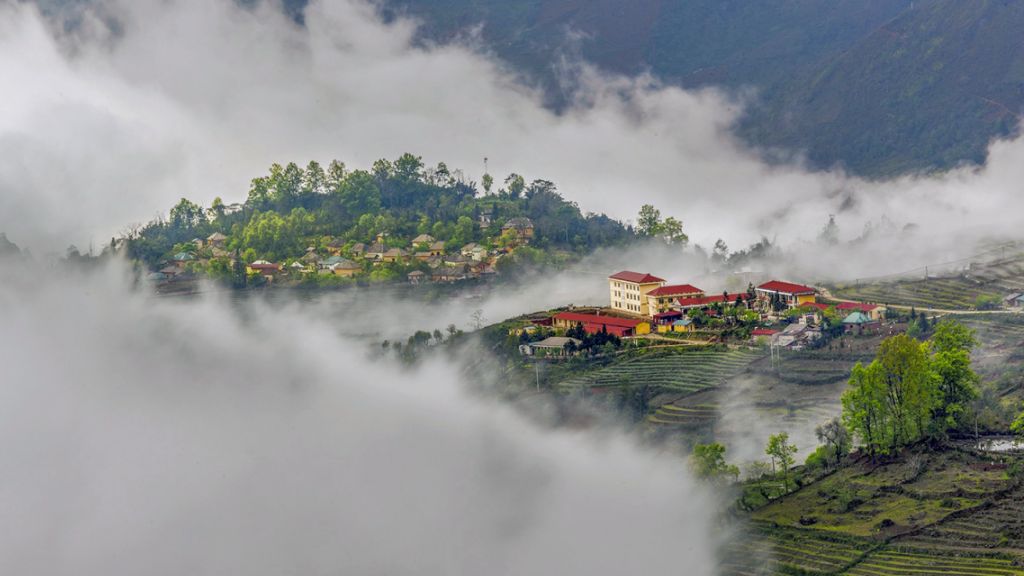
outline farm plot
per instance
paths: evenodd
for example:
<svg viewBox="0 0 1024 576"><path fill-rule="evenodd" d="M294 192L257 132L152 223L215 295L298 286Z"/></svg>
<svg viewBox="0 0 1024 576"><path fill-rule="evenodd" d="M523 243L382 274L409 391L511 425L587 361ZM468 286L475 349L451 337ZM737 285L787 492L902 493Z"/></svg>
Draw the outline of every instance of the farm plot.
<svg viewBox="0 0 1024 576"><path fill-rule="evenodd" d="M759 530L750 530L724 549L720 570L722 576L736 576L782 574L835 574L855 564L878 545L868 539L854 538L811 530L791 529L765 526Z"/></svg>
<svg viewBox="0 0 1024 576"><path fill-rule="evenodd" d="M842 573L854 576L904 576L945 575L968 576L1015 576L1024 575L1024 569L1017 565L1013 559L999 555L971 556L938 555L933 551L920 551L887 549L870 555L851 569Z"/></svg>
<svg viewBox="0 0 1024 576"><path fill-rule="evenodd" d="M558 387L564 390L591 388L611 388L637 386L650 386L680 392L691 393L717 386L746 367L749 362L763 354L759 351L749 350L685 350L646 356L630 360L597 370L575 375L559 383Z"/></svg>
<svg viewBox="0 0 1024 576"><path fill-rule="evenodd" d="M970 514L950 519L928 528L918 534L897 540L900 546L923 550L933 553L984 554L1000 547L1016 550L1024 551L1024 491L1017 489L1011 493L998 499L990 506L982 508Z"/></svg>
<svg viewBox="0 0 1024 576"><path fill-rule="evenodd" d="M946 278L933 278L837 287L834 292L838 297L869 302L940 309L969 309L973 308L979 296L1001 296L1004 290L992 284L985 284L973 279L961 276Z"/></svg>

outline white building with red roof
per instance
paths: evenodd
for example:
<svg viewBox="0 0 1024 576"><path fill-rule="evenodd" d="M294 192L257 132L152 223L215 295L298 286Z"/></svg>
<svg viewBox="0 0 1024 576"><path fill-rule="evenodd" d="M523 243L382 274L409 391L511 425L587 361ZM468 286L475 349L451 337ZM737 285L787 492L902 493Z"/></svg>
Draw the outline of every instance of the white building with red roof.
<svg viewBox="0 0 1024 576"><path fill-rule="evenodd" d="M770 303L774 299L780 300L785 304L787 308L794 308L809 303L814 303L816 300L816 290L810 286L775 280L773 280L756 287L756 293L759 300L765 304Z"/></svg>
<svg viewBox="0 0 1024 576"><path fill-rule="evenodd" d="M676 300L683 298L698 298L705 295L704 291L696 287L689 284L677 284L673 285L663 285L647 292L648 308L650 315L654 315L672 310Z"/></svg>
<svg viewBox="0 0 1024 576"><path fill-rule="evenodd" d="M648 299L648 294L652 291L665 285L665 280L647 273L642 273L630 271L622 271L612 275L608 278L610 293L610 307L614 310L637 316L649 316Z"/></svg>

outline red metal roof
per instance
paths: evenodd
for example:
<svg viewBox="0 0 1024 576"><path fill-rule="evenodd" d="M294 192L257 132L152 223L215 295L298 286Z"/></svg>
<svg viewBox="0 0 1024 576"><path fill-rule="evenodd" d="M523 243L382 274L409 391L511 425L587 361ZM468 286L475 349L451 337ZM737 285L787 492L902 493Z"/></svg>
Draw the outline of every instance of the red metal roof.
<svg viewBox="0 0 1024 576"><path fill-rule="evenodd" d="M634 328L642 322L638 320L609 316L605 316L567 312L563 312L555 315L555 319L571 322L577 322L585 324L596 324L605 325L611 327L613 326L627 328Z"/></svg>
<svg viewBox="0 0 1024 576"><path fill-rule="evenodd" d="M687 284L681 284L679 285L666 285L652 290L647 293L650 296L671 296L685 294L703 293L704 291L694 286Z"/></svg>
<svg viewBox="0 0 1024 576"><path fill-rule="evenodd" d="M836 305L837 310L855 310L863 312L871 312L879 307L876 305L872 304L849 302L843 302Z"/></svg>
<svg viewBox="0 0 1024 576"><path fill-rule="evenodd" d="M726 295L719 294L710 296L689 298L679 298L677 301L679 306L688 307L704 306L725 301ZM728 302L732 303L736 301L738 296L742 301L747 299L747 293L733 293L727 295Z"/></svg>
<svg viewBox="0 0 1024 576"><path fill-rule="evenodd" d="M610 278L640 284L665 282L665 280L647 273L641 273L629 271L622 271L610 276Z"/></svg>
<svg viewBox="0 0 1024 576"><path fill-rule="evenodd" d="M781 281L773 280L758 286L758 289L768 291L795 295L810 294L816 293L814 289L807 286Z"/></svg>
<svg viewBox="0 0 1024 576"><path fill-rule="evenodd" d="M770 336L779 332L771 329L763 328L757 328L751 331L752 336Z"/></svg>

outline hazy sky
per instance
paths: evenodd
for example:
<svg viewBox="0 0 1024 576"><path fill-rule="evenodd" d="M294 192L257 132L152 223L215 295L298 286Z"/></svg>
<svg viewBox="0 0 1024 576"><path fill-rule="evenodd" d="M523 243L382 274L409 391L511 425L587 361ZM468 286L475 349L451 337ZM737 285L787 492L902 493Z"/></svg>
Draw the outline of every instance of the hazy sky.
<svg viewBox="0 0 1024 576"><path fill-rule="evenodd" d="M918 223L928 249L955 249L967 237L1015 231L1013 212L1001 209L1015 201L1024 173L1024 143L997 143L988 167L936 177L869 183L845 177L840 171L809 173L796 164L769 167L729 135L728 128L742 109L742 100L712 90L688 91L661 86L651 78L608 77L578 63L569 63L580 84L577 104L558 116L541 106L539 95L522 85L503 65L471 45L413 46L413 22L382 23L363 0L312 3L306 14L307 28L299 27L269 4L247 11L228 1L99 0L77 15L84 23L67 35L59 23L46 22L28 3L0 2L0 72L6 80L0 123L0 226L16 241L44 250L61 250L69 243L103 242L129 222L147 221L183 196L206 203L219 194L228 201L244 200L250 179L273 162L341 159L357 167L411 150L432 164L442 160L479 180L485 155L498 180L513 171L553 181L583 208L629 219L645 201L681 218L694 239L707 245L722 236L736 249L764 235L786 242L815 237L831 212L837 214L845 238L859 235L865 222L887 217L897 224Z"/></svg>

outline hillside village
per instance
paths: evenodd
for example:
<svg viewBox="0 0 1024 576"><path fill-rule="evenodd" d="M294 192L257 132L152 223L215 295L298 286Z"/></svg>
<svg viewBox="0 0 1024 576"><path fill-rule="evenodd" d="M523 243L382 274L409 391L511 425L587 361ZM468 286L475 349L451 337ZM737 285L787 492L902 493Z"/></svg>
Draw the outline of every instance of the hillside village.
<svg viewBox="0 0 1024 576"><path fill-rule="evenodd" d="M726 342L767 345L795 349L813 347L841 334L872 334L881 332L888 308L879 304L858 302L820 302L819 291L813 287L780 280L772 280L756 285L750 284L745 292L712 294L690 284L673 284L655 275L626 270L608 276L609 302L605 307L575 308L530 318L526 323L512 329L512 334L522 339L521 353L528 355L571 355L581 353L594 345L586 340L598 338L598 344L621 344L622 339L640 338L680 342Z"/></svg>
<svg viewBox="0 0 1024 576"><path fill-rule="evenodd" d="M178 252L158 271L146 276L150 281L161 284L194 280L202 271L218 265L228 269L244 265L246 276L267 283L302 280L311 277L357 278L370 275L373 271L385 265L405 271L405 280L414 285L429 282L450 283L471 279L491 279L499 273L497 269L502 258L529 244L534 236L534 226L529 218L515 217L501 225L499 237L453 246L424 232L410 239L396 238L381 232L372 243L353 242L338 238L325 237L316 245L308 246L303 254L274 262L258 259L243 263L240 256L226 249L228 237L217 231L204 239L196 238L189 243L188 249ZM490 214L481 216L481 226L489 226Z"/></svg>

